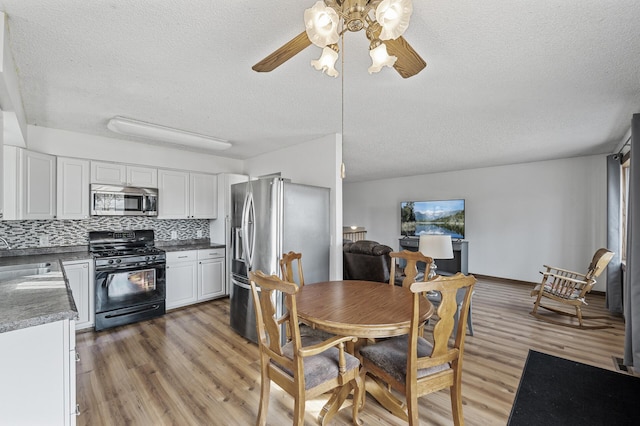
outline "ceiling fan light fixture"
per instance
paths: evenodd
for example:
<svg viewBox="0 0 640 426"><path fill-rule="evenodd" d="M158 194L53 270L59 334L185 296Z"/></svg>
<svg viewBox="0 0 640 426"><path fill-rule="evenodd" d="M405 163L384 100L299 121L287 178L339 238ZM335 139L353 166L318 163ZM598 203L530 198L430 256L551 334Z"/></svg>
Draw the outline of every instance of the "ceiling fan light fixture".
<svg viewBox="0 0 640 426"><path fill-rule="evenodd" d="M410 19L412 12L412 0L383 0L378 6L375 13L376 21L381 25L382 29L379 39L383 40L396 39L405 32L409 25Z"/></svg>
<svg viewBox="0 0 640 426"><path fill-rule="evenodd" d="M384 41L388 50L396 56L393 66L402 78L413 77L426 67L426 63L402 36L408 26L413 9L411 0L314 0L316 4L304 11L304 31L254 65L252 69L257 72L270 72L290 59L312 44L323 49L328 46L344 45L345 32L358 32L364 30L367 40L377 42L376 46L370 46L370 50L375 49L380 42ZM336 78L334 54L327 51L319 59L311 62L313 66ZM370 72L376 72L392 60L386 57L381 61L375 61Z"/></svg>
<svg viewBox="0 0 640 426"><path fill-rule="evenodd" d="M329 76L336 78L339 74L335 68L335 64L338 58L337 45L333 45L324 47L321 55L318 60L312 60L311 64L316 70L321 71Z"/></svg>
<svg viewBox="0 0 640 426"><path fill-rule="evenodd" d="M372 47L369 52L370 56L372 60L372 65L368 69L369 74L376 73L380 71L384 66L391 67L394 65L397 60L397 56L392 56L388 54L386 45L383 43L378 41L379 44L374 47L373 45L377 43L372 43Z"/></svg>
<svg viewBox="0 0 640 426"><path fill-rule="evenodd" d="M309 39L313 44L319 47L324 47L328 45L337 43L339 36L338 31L339 17L337 13L333 8L329 7L322 1L317 1L313 7L305 10L304 17L306 32Z"/></svg>
<svg viewBox="0 0 640 426"><path fill-rule="evenodd" d="M210 150L225 150L233 146L228 141L200 134L136 120L117 116L108 121L107 128L113 132L124 135L138 137L158 141Z"/></svg>

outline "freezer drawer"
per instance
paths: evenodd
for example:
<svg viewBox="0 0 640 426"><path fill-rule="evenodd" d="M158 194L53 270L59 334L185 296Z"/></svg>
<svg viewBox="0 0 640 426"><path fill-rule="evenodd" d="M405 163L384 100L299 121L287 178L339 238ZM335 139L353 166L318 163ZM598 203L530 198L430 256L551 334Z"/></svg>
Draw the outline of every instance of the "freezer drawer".
<svg viewBox="0 0 640 426"><path fill-rule="evenodd" d="M258 342L254 304L252 298L250 285L240 282L232 277L231 282L230 307L230 325L236 332L254 343Z"/></svg>

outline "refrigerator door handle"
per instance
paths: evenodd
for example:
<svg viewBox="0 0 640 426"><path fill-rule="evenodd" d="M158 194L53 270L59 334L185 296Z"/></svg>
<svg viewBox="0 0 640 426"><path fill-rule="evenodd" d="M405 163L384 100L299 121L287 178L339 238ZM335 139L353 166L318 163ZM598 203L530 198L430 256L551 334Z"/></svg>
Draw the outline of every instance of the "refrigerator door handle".
<svg viewBox="0 0 640 426"><path fill-rule="evenodd" d="M254 225L252 221L255 217L255 213L253 199L253 195L251 191L248 191L245 197L245 201L243 206L242 221L242 239L244 259L243 259L247 265L247 269L251 270L255 245L255 232L253 232L253 227Z"/></svg>
<svg viewBox="0 0 640 426"><path fill-rule="evenodd" d="M238 280L232 278L232 281L233 285L246 289L251 291L252 289L250 284L246 284Z"/></svg>

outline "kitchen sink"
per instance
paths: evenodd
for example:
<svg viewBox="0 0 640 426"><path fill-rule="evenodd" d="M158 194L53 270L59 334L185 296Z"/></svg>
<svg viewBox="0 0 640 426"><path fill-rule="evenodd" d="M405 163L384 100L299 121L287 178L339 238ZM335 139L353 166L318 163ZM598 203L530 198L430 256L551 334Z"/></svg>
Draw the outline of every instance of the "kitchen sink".
<svg viewBox="0 0 640 426"><path fill-rule="evenodd" d="M0 266L0 281L7 281L18 278L24 276L36 275L45 274L51 272L51 263L33 263L31 264L24 264Z"/></svg>

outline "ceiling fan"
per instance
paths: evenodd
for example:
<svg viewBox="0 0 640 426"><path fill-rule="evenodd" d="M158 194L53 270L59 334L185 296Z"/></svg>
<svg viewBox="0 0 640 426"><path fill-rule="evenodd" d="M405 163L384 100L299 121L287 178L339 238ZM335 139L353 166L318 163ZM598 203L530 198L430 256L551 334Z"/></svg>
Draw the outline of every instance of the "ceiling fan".
<svg viewBox="0 0 640 426"><path fill-rule="evenodd" d="M339 51L338 40L346 31L357 32L364 29L367 38L370 42L370 53L373 63L368 73L377 72L384 66L392 66L404 79L417 74L426 67L426 63L402 36L408 26L412 8L411 0L320 0L311 8L306 10L304 14L305 30L252 67L256 72L270 72L312 44L323 48L323 55L316 61L311 61L314 67L336 78L338 74L334 67Z"/></svg>

